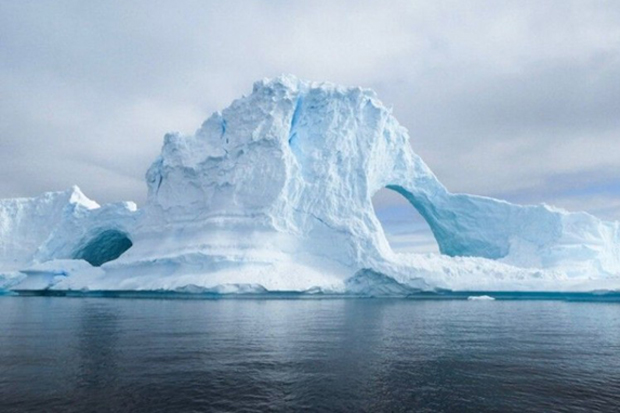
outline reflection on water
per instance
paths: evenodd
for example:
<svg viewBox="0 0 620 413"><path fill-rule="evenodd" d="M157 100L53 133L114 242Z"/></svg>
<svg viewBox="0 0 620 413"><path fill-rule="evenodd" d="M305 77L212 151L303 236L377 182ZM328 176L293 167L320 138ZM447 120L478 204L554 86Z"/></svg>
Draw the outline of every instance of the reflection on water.
<svg viewBox="0 0 620 413"><path fill-rule="evenodd" d="M0 412L43 411L261 411L290 411L307 409L337 411L569 411L612 411L620 409L620 304L570 303L557 301L489 302L353 299L305 300L183 300L22 297L1 297L0 302Z"/></svg>

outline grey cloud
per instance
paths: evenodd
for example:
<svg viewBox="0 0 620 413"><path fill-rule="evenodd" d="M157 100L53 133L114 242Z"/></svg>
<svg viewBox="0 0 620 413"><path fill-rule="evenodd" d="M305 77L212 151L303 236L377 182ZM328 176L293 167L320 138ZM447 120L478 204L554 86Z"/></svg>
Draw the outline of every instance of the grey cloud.
<svg viewBox="0 0 620 413"><path fill-rule="evenodd" d="M364 2L204 1L159 2L0 1L0 197L26 196L79 184L88 195L101 202L129 199L144 202L143 173L159 151L163 134L174 129L191 134L210 113L226 106L233 99L250 91L253 80L289 72L305 78L372 87L411 133L413 146L451 190L502 196L514 201L558 203L568 208L602 211L605 198L612 207L604 210L605 217L620 219L618 197L620 134L620 3L604 1L445 2L425 1ZM385 207L402 204L397 197L379 195L377 203ZM584 188L598 188L596 193L584 195Z"/></svg>

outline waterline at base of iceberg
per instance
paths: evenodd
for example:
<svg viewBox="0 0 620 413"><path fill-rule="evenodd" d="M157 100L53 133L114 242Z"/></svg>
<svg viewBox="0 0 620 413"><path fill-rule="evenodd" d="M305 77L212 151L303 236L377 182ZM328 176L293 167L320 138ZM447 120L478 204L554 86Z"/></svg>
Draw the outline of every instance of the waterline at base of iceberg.
<svg viewBox="0 0 620 413"><path fill-rule="evenodd" d="M509 291L438 291L434 292L422 291L405 295L367 295L347 293L334 293L318 291L299 292L295 291L273 291L238 293L204 292L156 291L137 291L133 290L119 291L102 290L98 291L46 290L17 290L6 294L9 295L27 297L39 296L48 297L88 297L92 298L145 299L195 299L199 300L220 299L248 299L267 300L298 299L384 299L382 298L413 300L452 300L487 301L491 304L495 301L556 301L579 302L620 302L620 291L566 292L531 292ZM481 297L487 296L493 299L485 300L471 300L471 297Z"/></svg>

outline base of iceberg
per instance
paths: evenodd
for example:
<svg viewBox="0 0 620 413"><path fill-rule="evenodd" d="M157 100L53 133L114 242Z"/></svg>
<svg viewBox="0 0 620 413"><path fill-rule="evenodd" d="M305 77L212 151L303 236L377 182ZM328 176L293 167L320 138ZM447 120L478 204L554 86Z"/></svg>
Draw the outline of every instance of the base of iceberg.
<svg viewBox="0 0 620 413"><path fill-rule="evenodd" d="M571 213L545 205L521 206L490 198L448 192L412 148L408 134L371 90L303 81L290 75L255 83L252 93L233 102L231 106L207 119L194 135L167 134L161 153L146 173L148 199L141 209L129 202L99 206L76 187L64 192L49 192L38 197L0 200L0 290L39 294L161 294L204 296L302 296L445 297L466 291L468 296L514 292L555 292L620 291L620 223L606 222L586 213ZM397 254L391 249L372 206L372 196L384 187L403 196L429 224L442 254Z"/></svg>
<svg viewBox="0 0 620 413"><path fill-rule="evenodd" d="M292 299L306 300L323 299L394 299L431 301L444 300L489 301L541 301L594 302L620 302L620 291L565 292L481 291L451 291L447 290L408 292L404 294L385 294L385 291L368 291L361 293L348 292L344 293L339 293L317 289L306 291L266 291L261 288L257 291L236 290L236 286L226 285L211 289L193 288L174 290L59 290L52 289L38 290L6 290L0 291L0 295L36 297L117 298L140 299L202 299L206 300L239 299L287 300ZM222 289L231 289L227 292L217 291Z"/></svg>

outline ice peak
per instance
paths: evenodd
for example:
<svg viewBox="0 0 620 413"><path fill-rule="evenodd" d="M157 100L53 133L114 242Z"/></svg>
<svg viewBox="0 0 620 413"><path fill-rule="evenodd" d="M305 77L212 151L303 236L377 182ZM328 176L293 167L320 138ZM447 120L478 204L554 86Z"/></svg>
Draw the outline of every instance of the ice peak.
<svg viewBox="0 0 620 413"><path fill-rule="evenodd" d="M326 81L318 82L301 79L294 75L290 74L283 74L273 78L265 78L254 83L252 94L259 93L265 93L265 91L275 98L288 97L306 94L310 91L313 93L333 95L336 98L349 95L352 100L361 95L367 98L373 99L373 103L378 106L383 107L383 105L376 95L375 91L369 88L355 87L349 87Z"/></svg>
<svg viewBox="0 0 620 413"><path fill-rule="evenodd" d="M92 200L85 195L77 185L73 185L70 189L66 191L69 197L69 202L73 204L78 204L88 209L93 209L101 207L98 203Z"/></svg>
<svg viewBox="0 0 620 413"><path fill-rule="evenodd" d="M255 93L262 89L268 88L269 89L287 89L291 91L297 91L301 88L308 83L301 80L294 75L290 74L282 74L278 76L273 78L264 78L254 83L252 93Z"/></svg>

